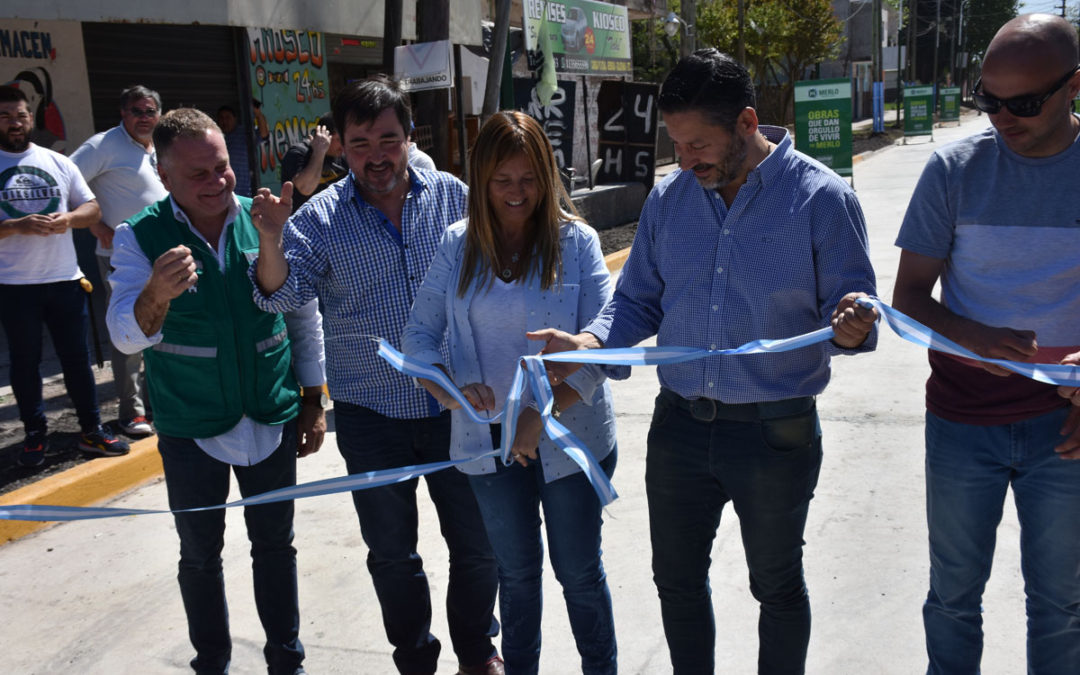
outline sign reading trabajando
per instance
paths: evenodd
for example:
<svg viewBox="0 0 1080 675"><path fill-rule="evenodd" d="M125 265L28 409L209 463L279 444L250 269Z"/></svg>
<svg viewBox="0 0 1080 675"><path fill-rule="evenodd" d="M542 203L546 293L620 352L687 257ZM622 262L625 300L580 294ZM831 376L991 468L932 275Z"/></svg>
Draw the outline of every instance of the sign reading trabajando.
<svg viewBox="0 0 1080 675"><path fill-rule="evenodd" d="M797 82L795 87L796 145L799 150L824 164L842 176L852 176L852 127L851 82L847 79L835 79Z"/></svg>
<svg viewBox="0 0 1080 675"><path fill-rule="evenodd" d="M566 0L559 2L548 0L523 0L525 41L527 48L551 53L557 72L599 75L628 75L632 73L630 29L627 7L589 0ZM546 49L539 42L540 36L547 34L549 42ZM541 29L544 22L548 24L546 33Z"/></svg>
<svg viewBox="0 0 1080 675"><path fill-rule="evenodd" d="M904 136L923 135L932 135L933 117L933 104L934 86L908 86L904 88Z"/></svg>

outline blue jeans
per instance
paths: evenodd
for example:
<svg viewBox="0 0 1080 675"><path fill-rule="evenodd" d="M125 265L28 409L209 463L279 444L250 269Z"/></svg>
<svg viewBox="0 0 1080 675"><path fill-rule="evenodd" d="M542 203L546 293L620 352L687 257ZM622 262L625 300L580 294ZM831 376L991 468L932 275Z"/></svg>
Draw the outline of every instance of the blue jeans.
<svg viewBox="0 0 1080 675"><path fill-rule="evenodd" d="M584 675L604 675L617 673L617 654L611 600L601 557L602 506L584 474L579 472L548 483L539 462L531 462L527 468L515 463L508 467L498 462L495 474L469 475L469 481L475 493L498 562L500 611L503 627L502 653L508 675L533 675L538 672L541 643L543 545L539 507L542 503L552 567L562 587L570 624L582 662L581 671ZM618 451L614 450L599 463L609 477L613 474ZM493 440L498 438L499 425L492 425Z"/></svg>
<svg viewBox="0 0 1080 675"><path fill-rule="evenodd" d="M1010 424L977 426L948 421L927 412L926 419L926 485L931 567L929 592L923 611L929 661L928 673L969 674L979 672L983 644L981 606L982 593L990 574L998 527L1007 490L1012 487L1021 530L1020 549L1028 619L1027 656L1029 673L1041 675L1080 673L1080 517L1080 462L1062 460L1053 453L1068 407L1052 413Z"/></svg>
<svg viewBox="0 0 1080 675"><path fill-rule="evenodd" d="M296 553L293 547L293 501L245 507L244 516L251 547L254 592L257 611L266 635L264 653L270 674L294 674L304 659L304 649L298 637L299 624ZM198 674L227 674L232 653L221 556L226 512L222 509L174 515L180 542L179 583L187 617L189 636L197 654L190 664ZM296 484L297 425L293 420L284 426L281 443L271 456L252 466L231 466L210 457L192 440L158 435L158 446L162 459L171 510L220 504L227 501L231 469L235 473L242 497L247 497Z"/></svg>
<svg viewBox="0 0 1080 675"><path fill-rule="evenodd" d="M654 580L658 590L665 633L675 675L710 673L714 672L715 626L709 581L710 553L723 508L729 500L737 513L750 576L750 590L759 603L759 674L803 673L810 630L810 607L802 569L803 534L809 504L818 478L822 458L820 428L815 407L787 416L753 421L701 420L675 403L672 393L663 391L657 399L647 444L646 486L649 508ZM769 404L758 404L767 418Z"/></svg>
<svg viewBox="0 0 1080 675"><path fill-rule="evenodd" d="M76 411L81 430L87 432L96 429L100 422L95 383L87 344L88 316L86 295L77 280L44 284L18 285L0 284L0 320L8 340L12 386L25 432L46 431L40 364L42 356L43 327L47 327L62 368L65 385Z"/></svg>
<svg viewBox="0 0 1080 675"><path fill-rule="evenodd" d="M441 644L430 632L432 609L428 584L417 548L418 515L416 497L418 478L403 483L352 492L363 538L369 549L367 563L380 604L387 637L394 648L393 660L402 673L418 674L435 673ZM426 475L427 486L439 518L441 531L449 550L447 612L451 641L461 664L480 665L496 653L492 640L500 627L493 614L498 583L495 560L473 494L464 475L453 469ZM394 419L353 404L335 401L334 410L338 446L350 474L449 460L450 414L420 419Z"/></svg>

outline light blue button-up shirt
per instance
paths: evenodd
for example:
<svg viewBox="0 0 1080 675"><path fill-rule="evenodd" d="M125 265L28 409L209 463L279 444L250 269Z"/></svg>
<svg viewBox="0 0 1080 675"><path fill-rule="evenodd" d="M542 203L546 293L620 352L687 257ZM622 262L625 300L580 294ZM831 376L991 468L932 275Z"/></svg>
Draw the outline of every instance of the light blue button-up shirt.
<svg viewBox="0 0 1080 675"><path fill-rule="evenodd" d="M463 221L451 227L445 235L414 305L402 339L402 352L421 361L446 365L454 382L460 385L484 381L469 309L473 299L487 285L488 279L475 279L463 297L458 297L457 288L463 265L466 226ZM525 330L534 331L551 326L575 334L597 315L611 295L611 282L595 231L581 223L569 222L561 225L560 238L562 269L561 280L548 290L542 290L536 273L520 281L524 286L526 314ZM577 436L599 461L615 448L615 423L610 391L601 368L586 365L565 380L582 398L563 413L559 420ZM493 449L489 425L472 422L461 409L452 411L450 458L476 457ZM546 482L551 482L581 469L545 436L541 441L539 454ZM490 473L496 470L495 459L489 458L462 465L461 470L467 473ZM537 354L545 344L540 341L529 341L530 354ZM445 336L449 338L449 361L440 350Z"/></svg>
<svg viewBox="0 0 1080 675"><path fill-rule="evenodd" d="M413 419L440 414L439 404L421 387L377 356L377 337L384 338L397 348L411 306L446 228L466 215L467 187L448 173L410 169L411 188L404 202L399 233L380 210L365 201L357 191L352 173L311 198L287 223L282 241L290 272L283 286L270 296L264 296L255 284L255 304L266 311L283 311L298 308L318 294L323 310L328 385L331 398L362 406L392 418ZM257 263L248 270L254 276Z"/></svg>
<svg viewBox="0 0 1080 675"><path fill-rule="evenodd" d="M677 345L707 349L731 348L759 338L786 338L826 327L839 300L849 292L875 293L875 277L869 258L865 221L855 194L845 181L823 165L795 150L790 137L783 128L760 126L761 133L778 145L747 177L729 208L716 191L702 188L691 171L676 170L652 190L643 209L632 250L622 273L612 301L598 319L585 328L611 347L631 346L655 334L659 346ZM856 350L843 350L830 341L786 353L713 357L684 363L657 367L661 385L687 398L705 397L729 403L760 402L820 394L830 378L829 355L873 350L876 345L876 328Z"/></svg>

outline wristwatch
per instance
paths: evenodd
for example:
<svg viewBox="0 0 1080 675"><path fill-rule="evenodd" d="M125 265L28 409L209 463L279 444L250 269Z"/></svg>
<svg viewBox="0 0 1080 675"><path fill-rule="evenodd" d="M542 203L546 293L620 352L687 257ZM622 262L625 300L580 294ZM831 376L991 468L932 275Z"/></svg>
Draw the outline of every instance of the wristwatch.
<svg viewBox="0 0 1080 675"><path fill-rule="evenodd" d="M317 387L302 387L301 390L302 403L312 403L317 402L321 409L325 409L328 405L329 401L325 386Z"/></svg>

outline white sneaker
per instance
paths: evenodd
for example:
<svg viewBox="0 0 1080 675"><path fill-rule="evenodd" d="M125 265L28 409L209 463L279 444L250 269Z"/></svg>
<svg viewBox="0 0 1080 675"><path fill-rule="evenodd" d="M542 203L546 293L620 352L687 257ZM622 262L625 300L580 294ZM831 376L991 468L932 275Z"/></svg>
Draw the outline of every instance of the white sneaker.
<svg viewBox="0 0 1080 675"><path fill-rule="evenodd" d="M127 421L121 421L119 425L122 431L129 436L147 436L154 433L153 429L151 425L144 416L139 416Z"/></svg>

